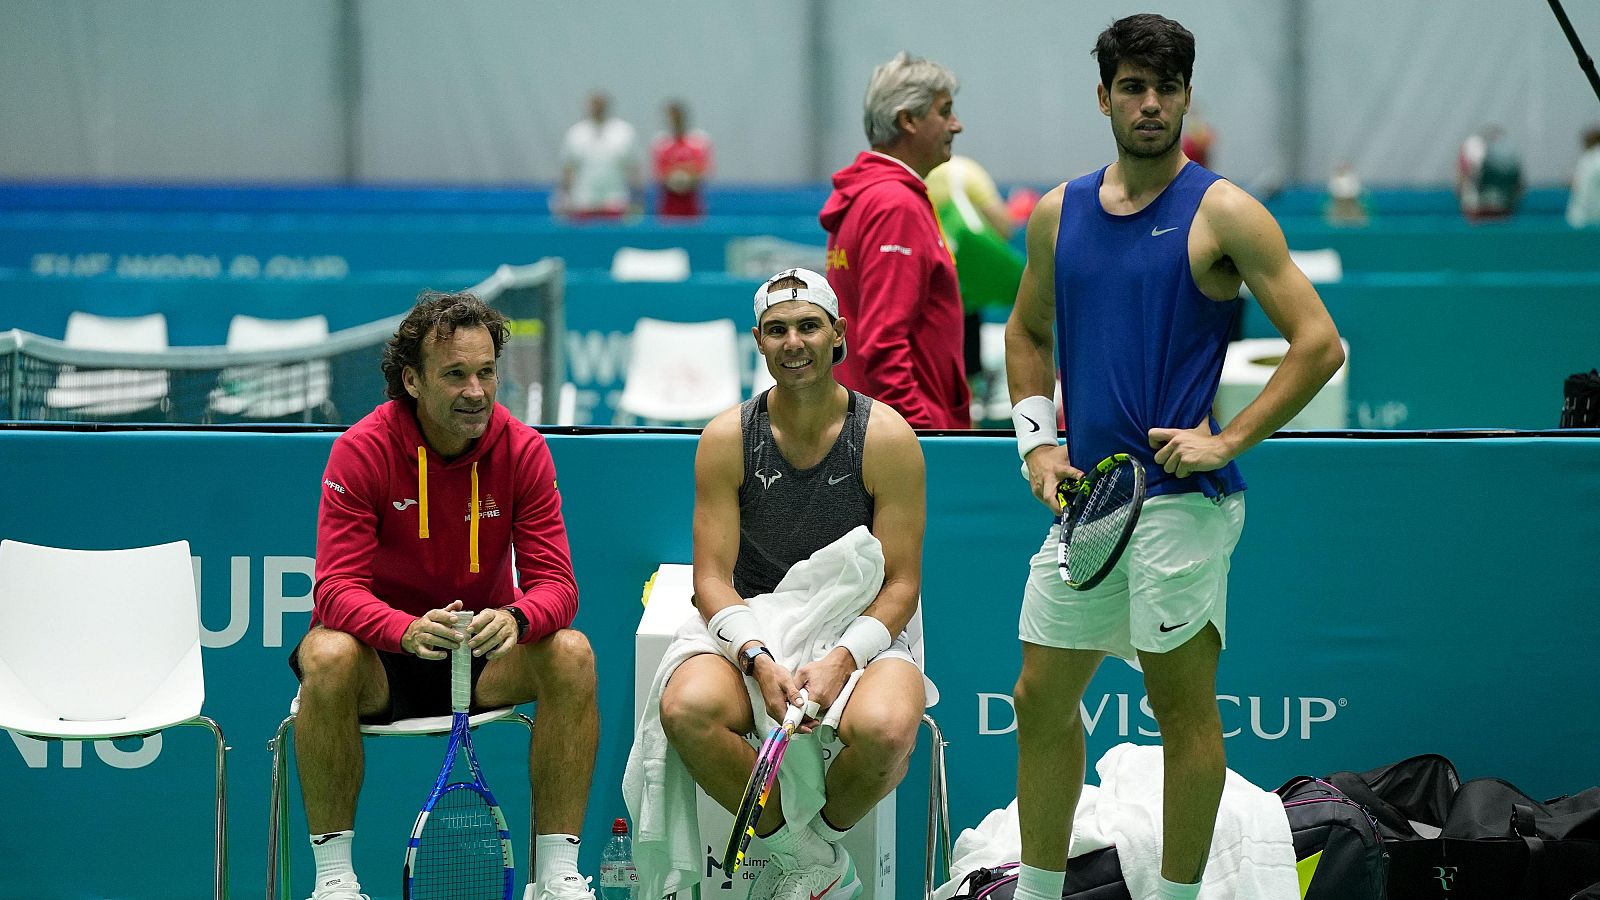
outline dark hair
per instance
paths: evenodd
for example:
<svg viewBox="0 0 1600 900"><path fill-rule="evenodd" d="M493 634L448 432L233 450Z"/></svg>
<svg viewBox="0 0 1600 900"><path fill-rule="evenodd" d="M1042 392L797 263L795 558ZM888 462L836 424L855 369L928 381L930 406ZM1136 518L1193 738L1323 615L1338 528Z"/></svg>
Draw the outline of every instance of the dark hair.
<svg viewBox="0 0 1600 900"><path fill-rule="evenodd" d="M1194 36L1177 22L1155 14L1137 14L1117 20L1098 36L1092 55L1098 59L1101 83L1109 90L1119 65L1124 62L1150 69L1163 78L1181 77L1185 87L1191 83L1195 52Z"/></svg>
<svg viewBox="0 0 1600 900"><path fill-rule="evenodd" d="M412 400L404 385L403 370L408 367L421 371L423 343L431 333L441 340L449 338L459 328L484 327L489 332L497 359L509 334L506 317L473 294L465 292L453 293L425 290L419 294L416 304L385 347L381 366L386 382L386 395L393 400Z"/></svg>

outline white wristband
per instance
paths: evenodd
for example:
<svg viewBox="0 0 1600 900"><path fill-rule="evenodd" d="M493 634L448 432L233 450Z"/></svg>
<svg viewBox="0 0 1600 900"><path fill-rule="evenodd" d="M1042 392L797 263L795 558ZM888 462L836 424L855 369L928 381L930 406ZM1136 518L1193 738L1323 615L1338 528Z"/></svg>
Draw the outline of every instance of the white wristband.
<svg viewBox="0 0 1600 900"><path fill-rule="evenodd" d="M1034 395L1025 398L1016 403L1013 409L1012 418L1017 437L1019 457L1025 460L1030 451L1040 446L1057 444L1056 409L1052 399L1039 395Z"/></svg>
<svg viewBox="0 0 1600 900"><path fill-rule="evenodd" d="M851 653L858 669L863 668L873 659L891 645L892 638L886 626L876 617L862 615L855 618L845 630L835 646L843 646Z"/></svg>
<svg viewBox="0 0 1600 900"><path fill-rule="evenodd" d="M746 604L738 603L724 608L713 615L706 625L720 647L724 656L738 668L743 669L739 656L741 648L750 641L760 641L760 622L753 610Z"/></svg>

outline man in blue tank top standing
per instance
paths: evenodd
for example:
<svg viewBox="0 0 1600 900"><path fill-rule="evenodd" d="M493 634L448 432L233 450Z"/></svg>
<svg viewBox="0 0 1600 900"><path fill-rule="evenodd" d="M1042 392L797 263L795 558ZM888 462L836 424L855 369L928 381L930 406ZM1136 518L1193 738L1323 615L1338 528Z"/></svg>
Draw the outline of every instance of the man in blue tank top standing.
<svg viewBox="0 0 1600 900"><path fill-rule="evenodd" d="M666 736L704 792L731 811L737 808L756 755L743 736L756 728L745 678L757 681L768 713L778 721L803 688L823 709L830 707L854 670L863 670L837 728L844 747L827 772L824 805L812 822L786 823L777 796L768 802L757 825L771 858L749 891L751 900L852 900L864 890L854 862L838 841L903 778L925 707L924 681L906 631L918 609L925 516L925 465L915 433L895 409L841 386L832 367L845 356L847 319L840 317L838 298L822 275L802 268L776 274L755 292L755 340L775 382L773 388L716 417L702 433L696 456L693 532L694 601L722 652L696 655L678 665L662 692L660 714ZM863 525L882 546L883 582L875 596L822 657L789 670L766 648L764 625L746 600L773 591L790 568ZM807 718L802 732L818 724Z"/></svg>
<svg viewBox="0 0 1600 900"><path fill-rule="evenodd" d="M1024 662L1014 692L1019 728L1019 812L1023 850L1017 900L1060 900L1072 821L1083 779L1085 743L1079 703L1102 658L1113 653L1140 667L1163 742L1164 788L1160 899L1197 897L1224 782L1225 756L1214 678L1226 631L1226 581L1230 555L1243 525L1245 483L1233 459L1290 421L1344 362L1340 338L1316 291L1290 260L1282 231L1268 212L1244 191L1184 157L1179 143L1190 100L1195 38L1179 24L1157 15L1135 15L1114 22L1096 41L1099 110L1110 119L1117 162L1049 191L1029 218L1027 265L1006 333L1007 369L1019 446L1034 496L1059 514L1056 486L1117 451L1139 457L1148 472L1147 499L1132 539L1113 571L1097 587L1081 592L1066 588L1055 564L1059 523L1032 560L1019 623ZM1291 348L1257 399L1222 429L1210 416L1242 283L1247 284ZM1053 390L1059 361L1066 429L1065 444L1058 444Z"/></svg>

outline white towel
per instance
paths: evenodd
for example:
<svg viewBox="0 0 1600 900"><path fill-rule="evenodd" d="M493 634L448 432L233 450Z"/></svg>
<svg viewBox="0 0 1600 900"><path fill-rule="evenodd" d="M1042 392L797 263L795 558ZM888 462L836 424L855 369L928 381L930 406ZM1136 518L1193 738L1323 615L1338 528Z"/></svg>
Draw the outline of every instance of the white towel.
<svg viewBox="0 0 1600 900"><path fill-rule="evenodd" d="M1299 896L1296 862L1288 820L1279 797L1256 786L1233 771L1227 770L1217 819L1199 896L1203 900L1296 900ZM1155 896L1160 873L1163 769L1162 747L1124 743L1110 749L1095 766L1102 785L1094 825L1115 847L1132 900L1147 900Z"/></svg>
<svg viewBox="0 0 1600 900"><path fill-rule="evenodd" d="M1084 785L1073 822L1069 857L1115 845L1128 889L1134 900L1153 898L1160 868L1163 760L1161 747L1124 743L1110 749L1095 766L1102 785ZM1298 900L1299 891L1292 840L1286 814L1278 797L1228 769L1200 896L1201 900ZM949 880L935 891L933 900L948 900L970 872L1019 860L1021 844L1015 799L1005 809L991 812L976 829L964 830L953 846Z"/></svg>
<svg viewBox="0 0 1600 900"><path fill-rule="evenodd" d="M701 616L692 613L677 631L652 680L649 697L630 752L622 784L625 803L636 827L633 845L639 897L659 897L698 885L703 858L693 778L665 737L659 715L661 691L679 664L696 654L721 652ZM881 588L884 575L883 547L865 526L860 526L791 568L772 593L752 597L747 601L761 622L763 638L779 663L790 669L822 657L835 646L845 627L871 603ZM779 773L785 821L803 827L816 815L825 801L821 749L812 735L796 735L791 741ZM773 726L754 679L746 679L758 732L763 734Z"/></svg>

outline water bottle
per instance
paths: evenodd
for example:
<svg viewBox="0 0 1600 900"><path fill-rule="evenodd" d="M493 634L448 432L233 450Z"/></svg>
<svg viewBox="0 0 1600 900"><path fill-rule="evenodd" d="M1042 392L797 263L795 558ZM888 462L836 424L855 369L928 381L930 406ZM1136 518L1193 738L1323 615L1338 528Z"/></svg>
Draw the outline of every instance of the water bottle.
<svg viewBox="0 0 1600 900"><path fill-rule="evenodd" d="M633 862L631 840L626 819L618 818L613 822L612 837L602 852L600 874L601 900L634 900L638 878Z"/></svg>

